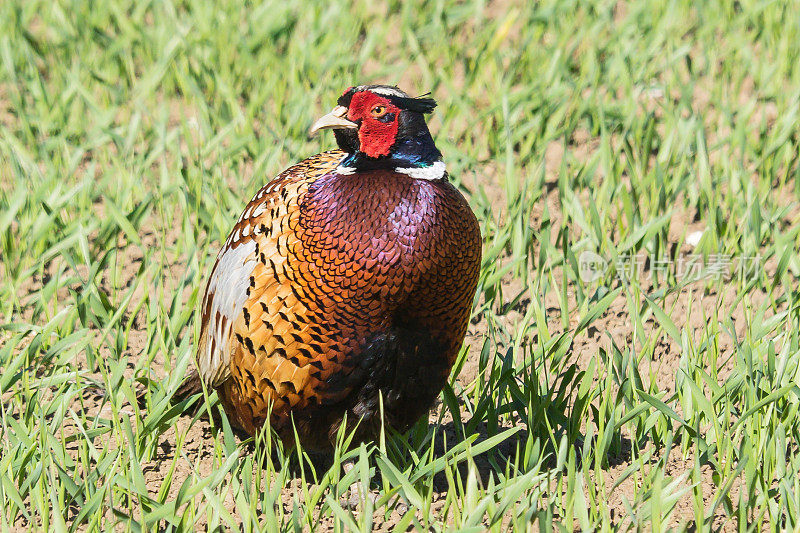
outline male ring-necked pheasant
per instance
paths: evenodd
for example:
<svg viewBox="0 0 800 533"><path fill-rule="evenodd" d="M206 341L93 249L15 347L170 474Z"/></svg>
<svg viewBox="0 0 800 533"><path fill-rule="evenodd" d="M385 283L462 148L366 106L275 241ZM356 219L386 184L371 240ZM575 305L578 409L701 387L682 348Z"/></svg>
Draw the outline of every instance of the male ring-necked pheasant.
<svg viewBox="0 0 800 533"><path fill-rule="evenodd" d="M312 450L329 450L344 416L360 441L375 436L380 426L381 396L386 423L403 432L428 410L446 381L464 337L479 273L481 242L477 221L464 198L451 184L424 118L436 105L432 98L414 98L392 86L369 85L347 88L332 111L317 121L310 131L333 128L339 149L317 154L289 168L257 192L243 212L218 255L203 298L201 335L196 361L201 380L217 390L230 419L251 435L264 425L271 413L270 423L283 440L294 443L293 422L302 444Z"/></svg>

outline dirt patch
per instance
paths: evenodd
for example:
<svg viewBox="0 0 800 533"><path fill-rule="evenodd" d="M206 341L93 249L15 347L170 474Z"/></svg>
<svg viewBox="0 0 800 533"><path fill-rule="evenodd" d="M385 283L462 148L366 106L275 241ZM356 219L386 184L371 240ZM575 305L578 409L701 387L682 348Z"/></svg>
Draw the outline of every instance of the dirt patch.
<svg viewBox="0 0 800 533"><path fill-rule="evenodd" d="M5 83L0 83L0 125L7 127L10 131L15 131L16 116L13 110L10 93L11 90L9 84ZM0 178L0 183L4 183L7 181Z"/></svg>

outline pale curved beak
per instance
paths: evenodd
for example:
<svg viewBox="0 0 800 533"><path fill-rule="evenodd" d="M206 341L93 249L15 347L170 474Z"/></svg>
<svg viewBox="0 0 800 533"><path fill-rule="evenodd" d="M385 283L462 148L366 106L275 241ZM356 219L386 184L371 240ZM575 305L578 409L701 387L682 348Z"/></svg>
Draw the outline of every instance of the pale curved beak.
<svg viewBox="0 0 800 533"><path fill-rule="evenodd" d="M353 129L358 128L357 124L346 119L345 117L348 110L345 106L336 106L331 112L319 118L311 127L308 134L309 136L313 136L317 131L324 129Z"/></svg>

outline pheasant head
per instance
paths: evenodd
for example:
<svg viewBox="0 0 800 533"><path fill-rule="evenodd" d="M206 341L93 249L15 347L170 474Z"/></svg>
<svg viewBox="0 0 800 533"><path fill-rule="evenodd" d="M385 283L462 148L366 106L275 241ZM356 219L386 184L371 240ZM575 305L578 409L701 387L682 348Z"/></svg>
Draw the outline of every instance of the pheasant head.
<svg viewBox="0 0 800 533"><path fill-rule="evenodd" d="M441 154L436 147L423 115L431 112L436 106L435 99L427 97L411 97L396 87L384 85L363 85L348 88L338 100L338 104L332 111L315 122L310 131L311 135L322 129L334 129L337 145L349 155L342 163L341 167L354 170L390 169L427 169L434 166L443 168L443 164L436 165L441 159Z"/></svg>

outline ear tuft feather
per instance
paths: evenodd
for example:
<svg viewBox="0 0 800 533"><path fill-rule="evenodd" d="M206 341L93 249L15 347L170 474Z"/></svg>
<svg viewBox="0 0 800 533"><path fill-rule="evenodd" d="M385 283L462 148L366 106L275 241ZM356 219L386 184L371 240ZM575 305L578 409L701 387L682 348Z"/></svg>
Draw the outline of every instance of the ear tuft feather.
<svg viewBox="0 0 800 533"><path fill-rule="evenodd" d="M426 97L419 97L415 98L411 97L393 97L389 99L401 108L424 114L431 113L435 108L437 104L434 98Z"/></svg>

